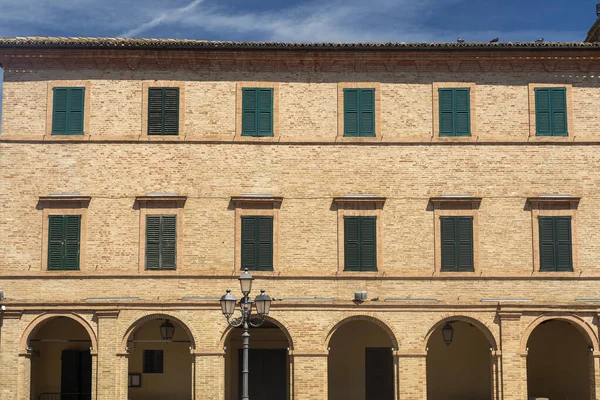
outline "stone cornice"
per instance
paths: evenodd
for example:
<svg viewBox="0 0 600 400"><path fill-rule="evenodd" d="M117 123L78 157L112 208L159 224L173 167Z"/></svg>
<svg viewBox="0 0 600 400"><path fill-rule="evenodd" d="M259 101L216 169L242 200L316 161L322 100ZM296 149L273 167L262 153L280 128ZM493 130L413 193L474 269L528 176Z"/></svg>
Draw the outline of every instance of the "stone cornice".
<svg viewBox="0 0 600 400"><path fill-rule="evenodd" d="M285 51L268 49L242 50L237 51L226 49L185 50L93 49L0 48L0 63L7 72L14 70L21 73L36 70L175 70L202 73L213 71L302 71L331 72L354 71L387 72L403 71L412 72L451 72L455 73L478 72L600 72L600 50L595 48L563 48L543 47L535 50L514 48L509 51L503 48L462 49L459 53L433 48L427 51L410 49L384 51L370 48L344 51L326 50L314 51L292 48Z"/></svg>

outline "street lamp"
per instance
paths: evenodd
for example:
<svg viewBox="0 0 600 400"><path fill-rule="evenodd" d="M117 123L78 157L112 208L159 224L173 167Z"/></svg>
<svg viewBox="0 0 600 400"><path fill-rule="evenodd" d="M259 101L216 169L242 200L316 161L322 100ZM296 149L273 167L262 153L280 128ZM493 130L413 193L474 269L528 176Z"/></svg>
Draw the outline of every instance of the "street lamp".
<svg viewBox="0 0 600 400"><path fill-rule="evenodd" d="M442 334L444 342L448 345L452 344L453 339L454 329L450 323L446 323L442 329Z"/></svg>
<svg viewBox="0 0 600 400"><path fill-rule="evenodd" d="M160 325L160 334L163 341L168 341L172 340L174 333L175 328L173 324L167 319L166 319L164 323Z"/></svg>
<svg viewBox="0 0 600 400"><path fill-rule="evenodd" d="M248 331L250 326L254 327L258 327L262 325L270 311L271 299L263 290L253 301L249 296L251 291L253 278L246 268L238 279L240 283L240 288L243 295L239 302L239 307L240 317L232 318L235 312L236 297L232 295L230 290L226 290L226 294L221 297L220 302L222 313L226 318L229 325L233 327L238 327L242 326L244 331L242 335L242 353L243 357L242 372L242 400L249 400L248 387L248 359L249 341L250 335ZM252 318L252 305L255 303L257 318Z"/></svg>

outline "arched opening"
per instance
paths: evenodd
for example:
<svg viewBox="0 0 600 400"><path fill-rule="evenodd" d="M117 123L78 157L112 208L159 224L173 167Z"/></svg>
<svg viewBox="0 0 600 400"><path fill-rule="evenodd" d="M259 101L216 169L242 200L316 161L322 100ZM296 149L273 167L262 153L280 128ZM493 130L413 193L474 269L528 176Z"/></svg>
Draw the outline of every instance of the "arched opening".
<svg viewBox="0 0 600 400"><path fill-rule="evenodd" d="M349 400L394 400L394 370L393 353L394 343L387 331L373 321L357 319L342 324L333 334L329 343L328 370L328 391L330 400L344 399Z"/></svg>
<svg viewBox="0 0 600 400"><path fill-rule="evenodd" d="M590 362L590 341L579 330L568 322L563 320L551 319L540 323L529 336L527 344L528 349L527 358L527 385L529 398L570 399L590 399L590 372L593 368Z"/></svg>
<svg viewBox="0 0 600 400"><path fill-rule="evenodd" d="M273 400L290 400L290 361L288 350L292 346L283 330L274 323L267 320L258 328L250 328L250 346L248 362L249 366L249 395L250 399ZM230 329L225 342L226 355L225 366L225 400L236 400L241 398L242 388L241 380L242 374L242 328Z"/></svg>
<svg viewBox="0 0 600 400"><path fill-rule="evenodd" d="M426 373L427 377L427 400L476 400L493 398L492 358L491 349L492 345L480 329L473 324L463 321L451 320L442 323L432 332L427 343Z"/></svg>
<svg viewBox="0 0 600 400"><path fill-rule="evenodd" d="M65 317L56 317L45 320L34 330L28 339L28 351L31 355L31 379L30 394L32 399L47 400L65 399L74 400L90 400L92 395L92 358L91 354L92 342L87 330L78 322L71 318Z"/></svg>
<svg viewBox="0 0 600 400"><path fill-rule="evenodd" d="M127 341L128 353L128 400L188 400L193 398L193 370L192 365L193 357L190 351L193 342L186 328L179 322L162 315L144 322L131 333Z"/></svg>

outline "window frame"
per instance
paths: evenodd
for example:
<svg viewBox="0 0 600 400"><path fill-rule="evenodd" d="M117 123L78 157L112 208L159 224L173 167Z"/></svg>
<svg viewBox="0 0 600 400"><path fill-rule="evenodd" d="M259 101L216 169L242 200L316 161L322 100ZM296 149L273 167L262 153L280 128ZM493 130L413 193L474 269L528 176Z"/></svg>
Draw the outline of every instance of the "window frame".
<svg viewBox="0 0 600 400"><path fill-rule="evenodd" d="M573 272L573 261L572 228L572 217L568 216L538 216L538 233L540 236L538 239L539 243L540 265L540 272ZM556 225L558 220L568 220L569 226L569 245L570 253L569 251L570 264L568 268L560 268L557 262L558 248L559 243L556 230ZM542 256L542 250L543 242L541 236L542 233L540 228L543 220L548 220L552 221L552 244L554 248L554 264L552 268L543 267L541 258Z"/></svg>
<svg viewBox="0 0 600 400"><path fill-rule="evenodd" d="M577 213L580 197L546 195L546 196L531 197L527 198L526 205L526 209L531 210L532 226L532 276L558 276L562 277L571 275L578 276L581 272L579 265L579 257ZM572 269L555 271L541 269L540 247L539 217L571 217L571 247Z"/></svg>
<svg viewBox="0 0 600 400"><path fill-rule="evenodd" d="M431 140L437 142L476 142L478 138L477 123L477 87L475 82L432 82L432 115ZM440 114L439 93L440 89L469 89L469 116L470 136L440 136Z"/></svg>
<svg viewBox="0 0 600 400"><path fill-rule="evenodd" d="M279 95L280 86L279 82L253 81L236 82L236 108L234 141L257 141L264 142L279 141L280 137L280 120L279 115L280 93ZM272 136L251 136L243 135L243 131L242 127L243 121L243 89L272 89Z"/></svg>
<svg viewBox="0 0 600 400"><path fill-rule="evenodd" d="M177 214L146 214L145 216L146 220L145 233L144 239L146 243L145 244L145 271L171 271L177 269L177 250L178 227ZM175 221L175 229L174 250L175 258L173 267L167 267L163 266L162 259L163 237L163 223L164 217L173 217ZM148 267L148 218L159 218L159 266L155 268Z"/></svg>
<svg viewBox="0 0 600 400"><path fill-rule="evenodd" d="M337 112L338 116L337 127L337 134L336 141L363 142L379 141L382 140L381 95L381 82L338 82L337 87ZM345 136L345 89L374 89L374 136Z"/></svg>
<svg viewBox="0 0 600 400"><path fill-rule="evenodd" d="M184 257L185 248L183 239L185 234L184 207L188 196L172 194L170 195L164 194L150 195L135 197L134 209L139 209L139 230L138 267L138 273L152 275L167 275L178 274L185 272ZM176 219L176 237L175 246L176 250L175 269L146 269L146 228L147 216L163 216L165 215L174 215Z"/></svg>
<svg viewBox="0 0 600 400"><path fill-rule="evenodd" d="M186 107L186 83L181 81L158 80L156 81L142 81L142 88L141 121L141 139L162 141L166 140L173 141L185 140L187 132L185 123ZM171 134L149 134L149 88L178 88L179 92L179 105L178 131L177 135Z"/></svg>
<svg viewBox="0 0 600 400"><path fill-rule="evenodd" d="M164 374L164 358L165 352L161 349L144 349L142 356L142 374ZM147 357L152 353L152 370L147 370ZM158 358L157 357L158 354L160 354L160 364L157 363ZM161 368L157 368L158 365Z"/></svg>
<svg viewBox="0 0 600 400"><path fill-rule="evenodd" d="M440 126L438 128L440 137L471 137L471 121L470 102L471 104L470 95L470 88L438 88L438 102L439 122ZM457 110L457 103L456 96L459 91L466 91L468 95L467 103L468 107L467 114L468 112L468 127L467 134L458 134L456 124L457 118L457 114L461 112ZM441 92L448 91L452 94L452 110L451 110L453 121L453 125L452 132L449 134L444 133L441 126L442 120L442 116L446 111L443 110L440 103L441 99Z"/></svg>
<svg viewBox="0 0 600 400"><path fill-rule="evenodd" d="M248 87L242 87L242 115L241 136L248 137L273 137L274 133L273 118L274 88ZM245 112L244 105L244 95L250 91L254 91L255 103L255 107L252 111L255 113L254 120L255 128L256 126L255 134L250 134L244 131ZM261 135L259 129L261 108L260 107L260 92L263 91L270 93L270 130L267 134Z"/></svg>
<svg viewBox="0 0 600 400"><path fill-rule="evenodd" d="M264 274L269 274L278 273L279 265L279 251L280 247L279 222L279 212L283 201L283 197L267 195L256 195L254 196L231 196L231 202L235 211L234 220L234 262L232 274L238 273L242 270L241 257L242 253L241 249L242 245L242 217L248 216L257 217L265 216L272 217L272 270L253 270L253 273Z"/></svg>
<svg viewBox="0 0 600 400"><path fill-rule="evenodd" d="M179 115L181 106L180 95L180 87L147 87L148 95L147 93L148 98L147 105L148 109L147 116L147 134L152 137L161 136L170 137L179 136L181 128L180 126ZM175 90L177 93L177 133L165 133L166 113L166 96L167 90ZM150 108L151 107L150 100L150 91L156 91L161 90L161 129L160 133L150 133Z"/></svg>
<svg viewBox="0 0 600 400"><path fill-rule="evenodd" d="M90 136L91 101L91 82L82 80L56 80L52 81L48 81L47 90L46 119L46 125L44 139L55 140L89 140ZM53 132L54 104L54 89L59 89L61 88L83 88L84 92L83 117L83 129L82 133L72 134L57 134Z"/></svg>
<svg viewBox="0 0 600 400"><path fill-rule="evenodd" d="M454 215L450 216L439 216L440 222L440 255L441 259L440 264L440 272L474 272L473 224L473 216L458 216ZM458 222L462 219L468 219L470 222L470 250L471 267L467 268L459 266L458 261L460 257L460 243ZM447 241L444 237L444 228L443 230L444 221L448 221L451 220L455 221L455 238L453 243L457 248L454 261L456 265L454 268L444 268L444 245Z"/></svg>
<svg viewBox="0 0 600 400"><path fill-rule="evenodd" d="M433 211L434 221L434 276L469 276L481 274L479 259L479 210L482 199L481 197L467 196L458 196L451 195L430 198L430 203L429 210ZM442 251L441 222L442 217L472 217L472 248L473 270L442 270L442 259L441 255Z"/></svg>
<svg viewBox="0 0 600 400"><path fill-rule="evenodd" d="M41 236L42 242L41 246L42 250L42 254L40 268L45 274L56 274L60 275L65 274L81 273L86 271L87 235L87 217L89 204L91 200L91 196L71 195L52 195L40 197L38 201L38 208L42 209L42 232ZM79 260L79 265L78 269L49 269L49 261L48 257L49 253L49 217L56 215L80 215Z"/></svg>
<svg viewBox="0 0 600 400"><path fill-rule="evenodd" d="M572 99L573 95L573 91L572 84L562 83L528 83L529 105L529 141L556 142L572 141L575 140L576 133L575 116L573 110L573 103ZM565 88L566 104L566 112L567 136L537 136L537 121L536 98L536 89L551 89L554 88Z"/></svg>
<svg viewBox="0 0 600 400"><path fill-rule="evenodd" d="M241 248L240 251L240 261L241 265L240 269L244 270L247 269L250 271L265 271L269 272L273 271L273 216L267 216L261 215L257 216L253 215L242 215L240 220L242 232L242 239L240 243ZM261 262L260 253L260 223L261 219L265 220L269 219L271 224L270 229L271 233L270 244L270 266L266 268L260 267ZM243 265L244 259L244 225L245 221L248 221L253 218L257 223L254 230L253 240L254 244L254 266Z"/></svg>
<svg viewBox="0 0 600 400"><path fill-rule="evenodd" d="M337 273L342 274L368 274L381 275L385 272L384 268L383 247L383 209L386 199L385 197L371 196L358 196L346 195L346 196L333 198L333 208L337 213L338 251L338 260ZM375 252L376 269L367 271L345 270L345 217L374 217L376 221Z"/></svg>
<svg viewBox="0 0 600 400"><path fill-rule="evenodd" d="M347 215L343 217L344 221L344 272L377 272L377 216L349 216ZM358 242L358 269L353 269L349 268L347 262L347 242L348 240L346 236L347 224L349 218L355 218L359 221L358 234L359 237ZM368 268L363 265L362 255L364 242L362 239L363 235L363 222L366 220L370 220L374 221L375 231L374 243L375 247L374 255L375 261L373 268Z"/></svg>
<svg viewBox="0 0 600 400"><path fill-rule="evenodd" d="M358 137L362 138L369 137L376 137L376 122L375 117L376 113L375 100L375 96L376 88L343 88L344 116L344 138L353 137ZM363 134L362 127L362 119L361 115L363 111L361 98L361 94L364 90L364 92L371 91L373 100L372 104L373 124L372 135L367 135ZM347 109L347 93L352 90L357 92L357 102L358 104L356 112L357 114L357 135L349 135L347 131L346 121Z"/></svg>

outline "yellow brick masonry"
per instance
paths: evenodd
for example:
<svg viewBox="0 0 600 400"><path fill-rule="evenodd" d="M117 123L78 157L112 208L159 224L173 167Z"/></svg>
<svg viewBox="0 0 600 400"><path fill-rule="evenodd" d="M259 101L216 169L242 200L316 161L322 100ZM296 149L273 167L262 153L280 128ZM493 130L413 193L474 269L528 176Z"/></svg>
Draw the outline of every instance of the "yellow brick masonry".
<svg viewBox="0 0 600 400"><path fill-rule="evenodd" d="M78 317L95 338L94 377L96 399L119 400L127 399L127 336L144 316L168 316L186 325L191 335L195 399L224 400L224 320L216 302L181 300L185 296L220 297L226 288L236 288L239 266L235 265L235 209L230 197L246 193L266 193L284 198L279 211L278 265L276 271L255 273L256 284L278 298L334 298L330 301L306 302L283 301L274 303L271 317L289 333L292 376L290 400L327 400L328 341L341 321L364 319L382 324L398 348L394 348L396 400L427 398L426 363L428 335L445 320L467 320L489 337L494 369L494 399L521 400L527 396L526 350L522 347L532 329L547 315L572 322L592 345L590 374L595 377L592 399L600 399L599 305L575 300L600 298L600 179L600 79L575 72L566 75L552 73L344 72L253 71L192 73L187 71L57 70L36 69L27 72L5 71L0 156L0 287L6 294L0 328L0 361L5 368L0 372L0 399L29 399L30 357L26 347L29 334L44 316ZM430 199L445 194L468 194L482 198L478 211L478 273L435 275L435 225ZM532 216L526 198L557 193L579 197L574 272L542 274L534 270ZM349 193L370 194L387 198L380 213L382 262L374 273L344 273L338 252L338 217L333 198ZM92 198L86 212L85 259L79 272L48 272L43 260L43 209L38 206L39 197L57 193L78 193ZM156 192L188 196L181 213L180 269L150 274L139 267L140 209L135 206L135 197ZM236 97L243 82L277 83L279 129L277 141L236 141ZM434 83L468 82L475 95L476 136L471 141L450 143L434 141ZM380 113L377 139L368 142L338 141L339 82L378 83ZM530 142L530 84L571 85L572 112L567 142ZM143 88L155 81L179 82L185 90L184 123L178 140L149 139L143 132ZM85 83L89 93L88 136L61 138L48 135L48 87L71 79ZM351 301L355 290L367 290L371 301L358 305ZM529 299L533 301L510 304L484 303L481 299ZM128 296L140 300L104 301L87 299ZM390 298L418 299L407 303L383 301Z"/></svg>

